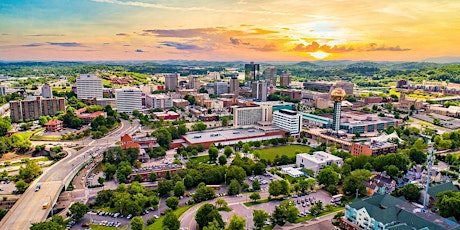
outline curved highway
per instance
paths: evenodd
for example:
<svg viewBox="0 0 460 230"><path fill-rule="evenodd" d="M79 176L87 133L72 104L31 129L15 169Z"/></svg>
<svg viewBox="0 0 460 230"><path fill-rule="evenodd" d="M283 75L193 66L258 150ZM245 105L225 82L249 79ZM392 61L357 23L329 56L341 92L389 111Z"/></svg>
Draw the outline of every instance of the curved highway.
<svg viewBox="0 0 460 230"><path fill-rule="evenodd" d="M40 222L45 220L51 210L51 207L44 209L42 204L47 203L55 204L59 195L67 186L81 167L91 159L91 154L100 148L99 153L119 140L120 136L126 133L133 133L139 129L139 123L136 119L132 124L122 119L122 125L117 129L106 136L98 140L88 140L85 147L78 151L68 148L64 148L68 152L68 156L53 165L49 168L37 179L32 183L29 188L20 198L3 219L0 223L0 229L10 230L29 229L32 223ZM35 193L35 188L37 184L41 184L41 189ZM43 144L43 142L33 142L36 144ZM57 142L51 142L47 141L46 143L59 143Z"/></svg>

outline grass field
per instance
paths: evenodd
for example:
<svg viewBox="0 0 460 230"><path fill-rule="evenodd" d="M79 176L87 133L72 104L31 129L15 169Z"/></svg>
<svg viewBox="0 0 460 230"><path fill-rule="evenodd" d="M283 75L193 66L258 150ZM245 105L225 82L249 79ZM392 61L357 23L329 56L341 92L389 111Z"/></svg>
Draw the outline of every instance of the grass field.
<svg viewBox="0 0 460 230"><path fill-rule="evenodd" d="M35 135L30 138L31 140L44 141L57 141L61 140L61 137L59 136L37 136Z"/></svg>
<svg viewBox="0 0 460 230"><path fill-rule="evenodd" d="M41 128L33 131L23 132L21 132L14 135L18 135L20 136L24 139L28 139L32 136L37 133L45 130L45 128Z"/></svg>
<svg viewBox="0 0 460 230"><path fill-rule="evenodd" d="M123 230L128 228L128 226L126 225L120 228L112 227L104 226L93 224L90 225L91 229L92 230L114 230L118 229Z"/></svg>
<svg viewBox="0 0 460 230"><path fill-rule="evenodd" d="M248 202L242 203L247 207L249 207L255 205L264 203L268 203L269 202L268 199L261 199L263 200L259 200L254 202Z"/></svg>
<svg viewBox="0 0 460 230"><path fill-rule="evenodd" d="M209 161L209 156L207 155L203 155L205 156L201 156L190 158L189 161L194 162L200 163L201 162L205 163Z"/></svg>
<svg viewBox="0 0 460 230"><path fill-rule="evenodd" d="M53 91L60 93L63 92L70 92L72 89L72 87L68 86L69 87L65 87L64 89L61 87L53 87L52 90Z"/></svg>
<svg viewBox="0 0 460 230"><path fill-rule="evenodd" d="M297 151L301 153L305 153L309 151L311 148L310 146L296 145L285 145L287 146L282 146L266 148L260 149L261 155L261 159L271 160L272 161L275 159L276 155L282 156L283 155L288 155L286 156L291 157L295 156Z"/></svg>
<svg viewBox="0 0 460 230"><path fill-rule="evenodd" d="M143 230L152 230L163 229L162 227L162 223L164 219L164 216L161 216L160 218L156 220L154 224L148 226ZM182 214L193 206L194 205L187 205L189 206L184 206L177 209L172 212L179 218Z"/></svg>

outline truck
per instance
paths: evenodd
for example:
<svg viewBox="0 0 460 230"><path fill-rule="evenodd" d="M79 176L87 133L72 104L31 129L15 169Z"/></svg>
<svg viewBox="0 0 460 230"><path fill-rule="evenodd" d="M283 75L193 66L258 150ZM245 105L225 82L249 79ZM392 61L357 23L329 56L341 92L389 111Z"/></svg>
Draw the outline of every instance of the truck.
<svg viewBox="0 0 460 230"><path fill-rule="evenodd" d="M341 200L343 196L343 194L338 194L333 196L332 195L331 202L331 203L336 204L340 204Z"/></svg>
<svg viewBox="0 0 460 230"><path fill-rule="evenodd" d="M47 202L45 203L44 203L42 207L43 209L47 209L49 207L49 203Z"/></svg>

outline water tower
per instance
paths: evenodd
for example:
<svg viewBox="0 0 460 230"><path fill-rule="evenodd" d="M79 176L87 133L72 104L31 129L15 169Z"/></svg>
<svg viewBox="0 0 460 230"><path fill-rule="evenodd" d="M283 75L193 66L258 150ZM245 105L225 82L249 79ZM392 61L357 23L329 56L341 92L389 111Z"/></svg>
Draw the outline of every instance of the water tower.
<svg viewBox="0 0 460 230"><path fill-rule="evenodd" d="M332 128L337 136L340 128L341 104L343 100L344 100L346 96L346 92L341 88L336 88L332 90L330 95L332 100L334 101L334 105L333 120Z"/></svg>

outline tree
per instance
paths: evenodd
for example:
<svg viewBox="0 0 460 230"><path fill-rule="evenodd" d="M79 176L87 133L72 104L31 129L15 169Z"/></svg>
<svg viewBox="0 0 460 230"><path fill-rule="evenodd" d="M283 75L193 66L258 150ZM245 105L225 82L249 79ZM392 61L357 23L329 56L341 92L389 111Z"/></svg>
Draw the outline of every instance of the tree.
<svg viewBox="0 0 460 230"><path fill-rule="evenodd" d="M287 181L283 180L274 180L270 182L269 187L269 193L271 196L288 195L289 195L290 191L289 190L289 185Z"/></svg>
<svg viewBox="0 0 460 230"><path fill-rule="evenodd" d="M89 211L89 207L84 204L77 202L78 203L73 203L69 209L72 215L72 218L78 221L79 220Z"/></svg>
<svg viewBox="0 0 460 230"><path fill-rule="evenodd" d="M385 170L387 174L388 175L393 179L397 180L398 176L399 178L400 172L399 168L394 165L390 165L385 167Z"/></svg>
<svg viewBox="0 0 460 230"><path fill-rule="evenodd" d="M233 179L235 179L241 184L244 180L246 177L246 171L242 168L238 166L234 165L233 165L229 167L226 174L227 174L226 178L227 178L228 183Z"/></svg>
<svg viewBox="0 0 460 230"><path fill-rule="evenodd" d="M6 119L0 118L0 137L5 136L6 136L6 134L12 127L11 122L7 121Z"/></svg>
<svg viewBox="0 0 460 230"><path fill-rule="evenodd" d="M208 226L211 222L216 221L217 221L218 227L222 228L225 226L221 216L218 212L218 211L214 205L208 203L203 205L198 209L198 210L195 216L195 219L198 225L200 230L204 228L202 227Z"/></svg>
<svg viewBox="0 0 460 230"><path fill-rule="evenodd" d="M409 201L414 202L415 202L419 200L421 194L420 189L417 185L413 184L406 184L405 186L395 191L393 195L398 197L401 196L405 196L403 197Z"/></svg>
<svg viewBox="0 0 460 230"><path fill-rule="evenodd" d="M330 195L336 195L338 193L338 189L336 185L331 185L327 186L326 190L330 193L332 194Z"/></svg>
<svg viewBox="0 0 460 230"><path fill-rule="evenodd" d="M220 155L222 156L219 156L218 160L219 164L223 166L224 165L227 163L227 157L224 155Z"/></svg>
<svg viewBox="0 0 460 230"><path fill-rule="evenodd" d="M248 143L244 143L242 147L242 151L245 153L248 153L251 149L250 145Z"/></svg>
<svg viewBox="0 0 460 230"><path fill-rule="evenodd" d="M15 185L16 189L20 192L25 192L29 186L30 185L23 180L21 179L15 183Z"/></svg>
<svg viewBox="0 0 460 230"><path fill-rule="evenodd" d="M102 177L99 177L98 179L98 183L101 185L103 185L105 181L106 180Z"/></svg>
<svg viewBox="0 0 460 230"><path fill-rule="evenodd" d="M26 159L25 167L20 166L18 177L26 181L30 181L35 179L36 178L40 175L41 175L42 171L41 169L35 161L27 160Z"/></svg>
<svg viewBox="0 0 460 230"><path fill-rule="evenodd" d="M180 222L177 216L172 212L167 212L164 218L162 225L163 229L168 230L178 230L180 227Z"/></svg>
<svg viewBox="0 0 460 230"><path fill-rule="evenodd" d="M364 195L366 194L366 188L361 179L356 176L349 175L351 176L346 177L343 183L343 185L342 189L345 194L353 194L357 191L355 190L358 189L359 194Z"/></svg>
<svg viewBox="0 0 460 230"><path fill-rule="evenodd" d="M174 186L173 181L169 180L158 181L158 192L160 196L163 196L167 194L172 190Z"/></svg>
<svg viewBox="0 0 460 230"><path fill-rule="evenodd" d="M157 180L157 176L156 172L151 172L149 176L150 181L154 182L155 181Z"/></svg>
<svg viewBox="0 0 460 230"><path fill-rule="evenodd" d="M224 116L224 118L223 116L221 120L222 122L222 126L224 127L228 126L228 121L229 121L228 117Z"/></svg>
<svg viewBox="0 0 460 230"><path fill-rule="evenodd" d="M51 221L47 221L45 222L33 223L31 227L30 226L30 230L64 230L65 228L65 226L60 225L57 223Z"/></svg>
<svg viewBox="0 0 460 230"><path fill-rule="evenodd" d="M179 203L179 199L177 197L173 196L166 199L166 205L170 208L174 210L176 209Z"/></svg>
<svg viewBox="0 0 460 230"><path fill-rule="evenodd" d="M254 179L256 180L253 180L252 185L252 189L255 191L257 191L261 189L260 183L259 183L258 179Z"/></svg>
<svg viewBox="0 0 460 230"><path fill-rule="evenodd" d="M185 191L185 186L183 182L181 181L177 181L175 185L173 191L174 189L174 196L179 197L184 195Z"/></svg>
<svg viewBox="0 0 460 230"><path fill-rule="evenodd" d="M217 147L216 147L213 145L212 144L208 150L209 157L210 161L216 161L218 156L218 151Z"/></svg>
<svg viewBox="0 0 460 230"><path fill-rule="evenodd" d="M227 191L228 195L234 195L239 194L240 190L240 186L239 182L235 179L232 179L228 187L227 186Z"/></svg>
<svg viewBox="0 0 460 230"><path fill-rule="evenodd" d="M188 173L184 178L184 184L186 188L191 188L193 185L193 180L192 175L191 177Z"/></svg>
<svg viewBox="0 0 460 230"><path fill-rule="evenodd" d="M179 135L185 135L187 132L188 131L186 125L184 124L180 124L178 127L178 131Z"/></svg>
<svg viewBox="0 0 460 230"><path fill-rule="evenodd" d="M154 132L154 135L157 139L158 144L162 147L166 149L169 149L170 144L172 141L172 136L168 128L167 127L163 127L158 129Z"/></svg>
<svg viewBox="0 0 460 230"><path fill-rule="evenodd" d="M253 192L250 196L249 198L255 202L261 198L260 194L256 192Z"/></svg>
<svg viewBox="0 0 460 230"><path fill-rule="evenodd" d="M103 168L103 173L104 171L107 180L111 180L115 174L117 169L118 168L114 165L110 163L106 163Z"/></svg>
<svg viewBox="0 0 460 230"><path fill-rule="evenodd" d="M337 172L336 173L332 167L325 167L319 171L317 178L319 184L322 184L326 186L326 187L330 185L335 185L337 184L339 180Z"/></svg>
<svg viewBox="0 0 460 230"><path fill-rule="evenodd" d="M253 219L254 225L256 229L263 229L261 228L265 225L265 221L269 218L269 214L263 210L254 210L253 213Z"/></svg>
<svg viewBox="0 0 460 230"><path fill-rule="evenodd" d="M228 226L227 230L244 230L246 225L246 223L245 219L234 214L230 220L229 226Z"/></svg>
<svg viewBox="0 0 460 230"><path fill-rule="evenodd" d="M192 130L195 131L201 131L206 130L207 126L207 125L202 122L197 122L199 123L194 123L196 124L192 125Z"/></svg>
<svg viewBox="0 0 460 230"><path fill-rule="evenodd" d="M227 207L228 204L224 199L220 198L218 199L217 199L216 203L216 207Z"/></svg>
<svg viewBox="0 0 460 230"><path fill-rule="evenodd" d="M262 162L258 161L260 162L255 163L252 168L252 170L255 175L261 175L265 173L266 171L266 165Z"/></svg>
<svg viewBox="0 0 460 230"><path fill-rule="evenodd" d="M143 220L140 216L137 216L133 217L130 223L131 227L131 230L142 230L144 226L144 222Z"/></svg>
<svg viewBox="0 0 460 230"><path fill-rule="evenodd" d="M230 157L233 152L232 148L229 146L225 146L224 149L224 153L227 158Z"/></svg>
<svg viewBox="0 0 460 230"><path fill-rule="evenodd" d="M194 194L193 195L193 199L195 203L198 203L207 200L215 198L215 191L213 188L207 187L203 182L198 185L196 190Z"/></svg>
<svg viewBox="0 0 460 230"><path fill-rule="evenodd" d="M460 192L448 191L439 192L436 198L436 206L439 210L439 214L443 217L451 217L451 216L455 217L455 219L459 220L460 218L460 209L457 207L460 207Z"/></svg>
<svg viewBox="0 0 460 230"><path fill-rule="evenodd" d="M272 219L272 223L275 224L282 226L287 222L294 222L297 218L298 212L299 212L294 203L288 200L284 200L277 206L276 206L274 211L273 211L271 219Z"/></svg>

